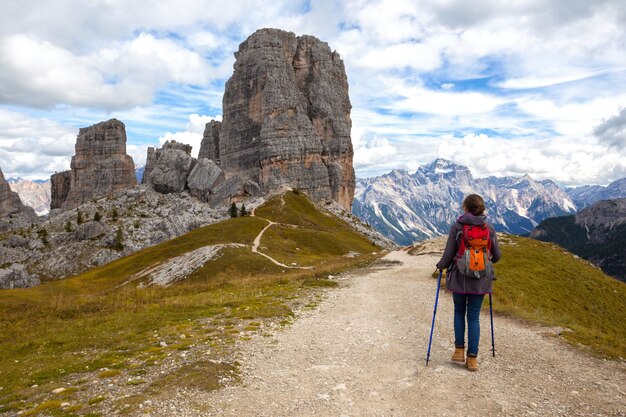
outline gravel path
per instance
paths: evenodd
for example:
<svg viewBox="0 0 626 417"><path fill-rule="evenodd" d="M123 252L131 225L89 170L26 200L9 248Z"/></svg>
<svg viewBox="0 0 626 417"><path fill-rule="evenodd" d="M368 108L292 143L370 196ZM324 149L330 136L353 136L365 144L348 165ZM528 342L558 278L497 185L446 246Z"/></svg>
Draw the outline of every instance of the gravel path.
<svg viewBox="0 0 626 417"><path fill-rule="evenodd" d="M239 359L243 372L243 383L211 393L182 392L160 408L159 415L256 416L486 416L626 416L625 380L626 370L624 363L600 360L574 349L550 334L550 329L525 325L511 319L495 317L497 358L491 357L488 313L481 316L480 372L471 373L449 360L452 350L452 303L450 294L441 292L430 365L426 367L425 362L436 284L430 276L438 259L435 255L410 256L404 252L396 251L386 255L382 265L340 277L341 287L328 292L323 302L316 309L302 312L291 326L268 337L258 337L242 345Z"/></svg>

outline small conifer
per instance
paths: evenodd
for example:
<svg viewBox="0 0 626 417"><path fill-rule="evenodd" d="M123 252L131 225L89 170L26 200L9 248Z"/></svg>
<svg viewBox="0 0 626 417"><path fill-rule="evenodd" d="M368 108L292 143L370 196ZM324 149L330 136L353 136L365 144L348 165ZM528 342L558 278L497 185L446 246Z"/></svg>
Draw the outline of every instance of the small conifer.
<svg viewBox="0 0 626 417"><path fill-rule="evenodd" d="M116 232L114 243L112 247L115 249L120 251L124 249L123 238L122 229L118 228Z"/></svg>
<svg viewBox="0 0 626 417"><path fill-rule="evenodd" d="M81 212L77 208L77 224L79 225L83 223L83 216Z"/></svg>
<svg viewBox="0 0 626 417"><path fill-rule="evenodd" d="M99 212L96 212L94 215L93 220L96 221L100 221L102 216L101 216Z"/></svg>
<svg viewBox="0 0 626 417"><path fill-rule="evenodd" d="M240 216L243 217L248 215L248 213L246 209L244 204L242 204L240 211Z"/></svg>
<svg viewBox="0 0 626 417"><path fill-rule="evenodd" d="M111 217L113 221L117 221L118 217L118 212L116 207L113 207L111 214Z"/></svg>
<svg viewBox="0 0 626 417"><path fill-rule="evenodd" d="M231 218L235 218L238 217L238 210L236 204L233 202L230 207L229 212Z"/></svg>

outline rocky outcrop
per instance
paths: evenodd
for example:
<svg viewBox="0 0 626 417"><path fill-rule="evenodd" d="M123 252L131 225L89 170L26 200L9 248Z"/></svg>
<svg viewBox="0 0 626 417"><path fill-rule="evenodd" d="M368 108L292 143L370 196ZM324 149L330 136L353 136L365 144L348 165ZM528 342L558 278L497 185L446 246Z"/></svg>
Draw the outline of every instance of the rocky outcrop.
<svg viewBox="0 0 626 417"><path fill-rule="evenodd" d="M47 220L34 227L9 234L0 234L0 268L15 264L26 265L30 274L37 274L44 280L58 279L77 274L128 255L136 251L176 237L196 228L223 220L229 215L226 209L213 210L210 205L197 199L186 192L175 194L161 194L145 186L138 186L119 191L113 195L84 203L78 210L54 210ZM253 202L246 202L246 208L254 207ZM100 221L93 221L97 212ZM12 280L21 278L12 273Z"/></svg>
<svg viewBox="0 0 626 417"><path fill-rule="evenodd" d="M69 189L66 193L66 173L55 174L57 178L51 178L52 183L53 204L66 210L76 207L95 198L111 195L117 191L131 186L136 185L133 160L126 152L126 134L124 124L116 119L112 119L86 128L80 128L75 147L76 153L72 158L71 165Z"/></svg>
<svg viewBox="0 0 626 417"><path fill-rule="evenodd" d="M198 161L188 176L187 181L190 193L203 201L209 201L211 198L212 192L218 186L225 181L225 177L224 173L214 161L209 159L204 158L198 160Z"/></svg>
<svg viewBox="0 0 626 417"><path fill-rule="evenodd" d="M620 224L626 224L626 198L621 198L617 199L599 201L591 206L580 211L575 217L575 223L587 229L611 229ZM594 240L594 236L588 236L591 240L597 243L602 243L604 236Z"/></svg>
<svg viewBox="0 0 626 417"><path fill-rule="evenodd" d="M25 206L17 193L12 191L0 168L0 232L8 230L30 226L32 224L39 223L39 219L32 207Z"/></svg>
<svg viewBox="0 0 626 417"><path fill-rule="evenodd" d="M70 188L72 175L70 170L56 173L51 176L51 201L50 206L51 210L54 209L58 209L62 208L63 203L67 200L67 196Z"/></svg>
<svg viewBox="0 0 626 417"><path fill-rule="evenodd" d="M219 138L221 130L221 122L212 120L206 124L199 152L198 158L199 160L205 158L212 160L219 166L220 162L219 144L220 140Z"/></svg>
<svg viewBox="0 0 626 417"><path fill-rule="evenodd" d="M77 240L84 240L95 239L101 237L107 233L107 229L101 222L97 221L90 222L78 225L77 226L74 232L75 236Z"/></svg>
<svg viewBox="0 0 626 417"><path fill-rule="evenodd" d="M299 188L316 201L336 201L349 210L353 201L355 178L352 164L353 152L350 136L351 125L347 78L342 60L336 52L332 52L327 44L311 36L296 37L293 33L275 29L260 29L244 41L235 55L234 73L227 83L223 100L223 123L212 121L206 128L200 155L216 160L228 176L238 176L241 180L230 180L228 184L242 186L248 181L256 183L263 192L269 192L288 186ZM231 195L245 194L241 188Z"/></svg>
<svg viewBox="0 0 626 417"><path fill-rule="evenodd" d="M196 163L195 159L191 157L192 146L172 141L168 141L159 149L155 151L154 159L155 159L154 167L151 171L148 181L156 191L164 194L181 192L187 189L187 178Z"/></svg>
<svg viewBox="0 0 626 417"><path fill-rule="evenodd" d="M577 215L553 217L544 220L531 232L530 237L538 240L553 242L581 257L590 261L598 266L607 274L626 282L626 198L599 201L575 214Z"/></svg>
<svg viewBox="0 0 626 417"><path fill-rule="evenodd" d="M147 152L146 164L144 170L142 180L142 184L149 184L151 175L153 170L156 165L157 159L157 152L154 147L148 147Z"/></svg>
<svg viewBox="0 0 626 417"><path fill-rule="evenodd" d="M19 264L14 264L9 267L0 269L0 289L23 288L41 284L39 278L35 275L29 275L24 265Z"/></svg>

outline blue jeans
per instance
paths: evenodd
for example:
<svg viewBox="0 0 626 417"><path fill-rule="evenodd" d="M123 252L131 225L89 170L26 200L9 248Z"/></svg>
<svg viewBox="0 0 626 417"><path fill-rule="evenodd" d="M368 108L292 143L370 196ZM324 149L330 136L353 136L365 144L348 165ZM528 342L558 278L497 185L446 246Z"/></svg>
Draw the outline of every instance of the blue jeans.
<svg viewBox="0 0 626 417"><path fill-rule="evenodd" d="M479 320L482 302L484 298L484 294L477 295L471 294L467 294L453 293L454 309L454 321L455 347L465 347L465 317L467 313L468 341L467 355L471 357L476 357L478 353L478 349L480 336L480 324Z"/></svg>

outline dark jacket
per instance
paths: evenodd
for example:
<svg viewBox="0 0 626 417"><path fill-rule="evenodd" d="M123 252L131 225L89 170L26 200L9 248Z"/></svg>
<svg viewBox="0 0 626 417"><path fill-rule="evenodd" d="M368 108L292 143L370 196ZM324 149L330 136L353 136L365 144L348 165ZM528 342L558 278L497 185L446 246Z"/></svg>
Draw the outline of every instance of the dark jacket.
<svg viewBox="0 0 626 417"><path fill-rule="evenodd" d="M447 289L455 293L470 294L492 294L492 279L486 277L479 279L466 277L458 271L456 264L455 259L459 249L460 231L461 233L464 225L479 225L486 224L489 230L492 243L491 249L492 261L494 264L500 259L501 255L495 230L490 224L486 222L486 215L476 216L470 213L465 213L451 226L445 250L441 260L437 263L437 268L441 270L447 268L447 276L446 283Z"/></svg>

